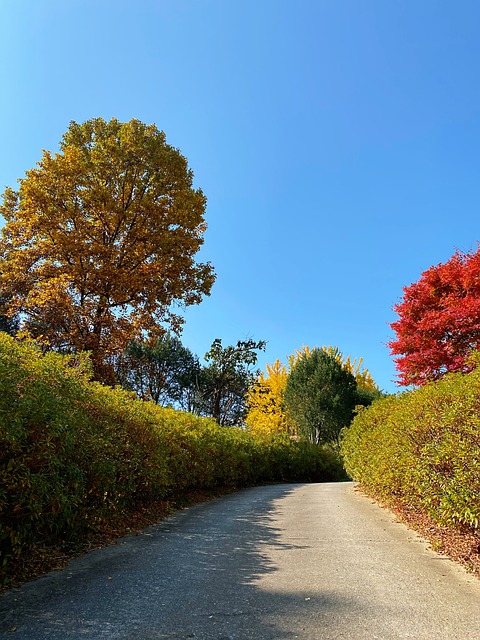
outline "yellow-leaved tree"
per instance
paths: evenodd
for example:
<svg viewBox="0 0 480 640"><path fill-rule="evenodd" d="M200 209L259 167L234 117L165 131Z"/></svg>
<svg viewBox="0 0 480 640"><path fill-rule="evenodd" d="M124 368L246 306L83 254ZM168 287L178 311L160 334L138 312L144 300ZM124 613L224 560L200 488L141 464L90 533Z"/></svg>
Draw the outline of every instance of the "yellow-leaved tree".
<svg viewBox="0 0 480 640"><path fill-rule="evenodd" d="M20 318L22 332L48 347L68 352L91 351L95 378L111 382L112 375L111 360L133 339L141 336L154 340L165 333L165 324L178 332L183 321L173 307L196 304L209 293L215 277L210 263L197 263L194 258L203 242L206 200L201 190L193 188L193 175L181 153L166 143L165 134L153 125L146 125L135 119L125 123L97 118L81 124L73 122L63 137L58 153L45 152L36 167L26 172L18 191L6 188L0 213L6 220L0 242L0 297L4 304L1 313Z"/></svg>
<svg viewBox="0 0 480 640"><path fill-rule="evenodd" d="M266 364L266 374L262 372L255 383L250 389L247 396L248 412L246 418L247 427L251 430L266 435L276 433L288 433L292 435L296 433L296 427L292 420L287 419L283 406L284 394L288 377L288 368L277 359L273 365Z"/></svg>
<svg viewBox="0 0 480 640"><path fill-rule="evenodd" d="M266 364L266 373L261 373L255 383L250 389L247 395L247 402L248 412L246 418L246 423L248 428L257 432L266 434L277 433L287 433L295 436L298 432L298 425L293 411L289 409L285 400L285 392L290 373L301 358L310 358L317 349L303 346L287 358L288 366L284 365L277 359L273 365ZM383 393L373 379L368 369L362 367L364 359L353 359L349 356L345 357L337 347L325 346L321 348L329 357L338 362L343 369L354 377L356 385L355 399L356 404L366 406Z"/></svg>

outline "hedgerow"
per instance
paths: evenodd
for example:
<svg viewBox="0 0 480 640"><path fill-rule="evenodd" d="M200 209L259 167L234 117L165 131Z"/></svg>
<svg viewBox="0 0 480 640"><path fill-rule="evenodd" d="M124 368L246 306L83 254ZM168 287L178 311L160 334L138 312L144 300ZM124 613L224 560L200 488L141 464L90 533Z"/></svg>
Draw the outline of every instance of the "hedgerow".
<svg viewBox="0 0 480 640"><path fill-rule="evenodd" d="M343 479L343 469L334 453L307 442L295 442L284 436L262 437L238 428L219 427L214 421L137 400L131 393L91 382L88 358L50 353L44 355L32 345L14 341L10 336L0 333L0 580L8 575L9 567L25 551L79 540L113 516L122 516L156 500L169 499L192 490L244 486L270 481L317 481Z"/></svg>
<svg viewBox="0 0 480 640"><path fill-rule="evenodd" d="M477 530L480 519L480 369L468 374L455 373L446 376L440 381L428 384L416 390L378 400L369 408L361 411L342 435L342 452L347 472L364 487L367 492L389 503L426 513L439 524L458 529Z"/></svg>

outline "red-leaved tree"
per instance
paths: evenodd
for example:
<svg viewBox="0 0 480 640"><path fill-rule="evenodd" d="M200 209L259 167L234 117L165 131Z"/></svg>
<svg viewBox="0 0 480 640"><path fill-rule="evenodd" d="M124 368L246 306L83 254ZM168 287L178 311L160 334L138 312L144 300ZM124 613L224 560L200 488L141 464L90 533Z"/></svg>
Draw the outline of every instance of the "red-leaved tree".
<svg viewBox="0 0 480 640"><path fill-rule="evenodd" d="M467 372L474 366L467 360L474 350L480 350L480 247L477 251L465 254L458 251L445 263L434 266L425 271L417 282L403 289L404 293L402 300L393 307L400 318L391 325L396 334L396 339L390 341L389 345L399 373L398 380L399 385L421 385L429 381L442 377L445 373L458 371Z"/></svg>

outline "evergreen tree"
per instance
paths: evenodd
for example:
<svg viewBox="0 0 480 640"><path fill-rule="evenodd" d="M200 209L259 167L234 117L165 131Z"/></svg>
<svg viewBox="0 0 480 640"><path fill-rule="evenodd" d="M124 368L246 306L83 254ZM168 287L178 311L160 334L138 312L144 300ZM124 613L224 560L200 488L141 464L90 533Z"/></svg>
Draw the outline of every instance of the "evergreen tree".
<svg viewBox="0 0 480 640"><path fill-rule="evenodd" d="M300 433L314 443L324 443L336 440L342 428L348 425L351 421L357 398L357 385L353 374L344 368L336 357L323 349L316 348L298 354L287 381L285 392L285 401L287 412L298 426Z"/></svg>

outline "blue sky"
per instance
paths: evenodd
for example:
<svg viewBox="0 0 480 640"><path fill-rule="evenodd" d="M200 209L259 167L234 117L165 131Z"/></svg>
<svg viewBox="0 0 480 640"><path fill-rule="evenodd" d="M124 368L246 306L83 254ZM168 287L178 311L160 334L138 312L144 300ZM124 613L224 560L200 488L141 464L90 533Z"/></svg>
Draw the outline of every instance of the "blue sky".
<svg viewBox="0 0 480 640"><path fill-rule="evenodd" d="M70 121L98 117L153 122L166 133L168 142L182 150L195 174L195 184L206 193L208 229L200 258L212 261L218 276L211 295L199 307L187 309L183 343L202 357L217 336L226 344L249 337L269 342L259 364L282 360L303 345L337 345L345 355L362 358L380 387L393 392L395 371L386 343L391 337L392 305L402 296L402 287L418 279L428 266L447 260L457 248L466 251L477 247L480 194L480 81L480 3L468 0L171 0L2 0L0 7L0 187L10 186L40 159L42 148L55 150Z"/></svg>

